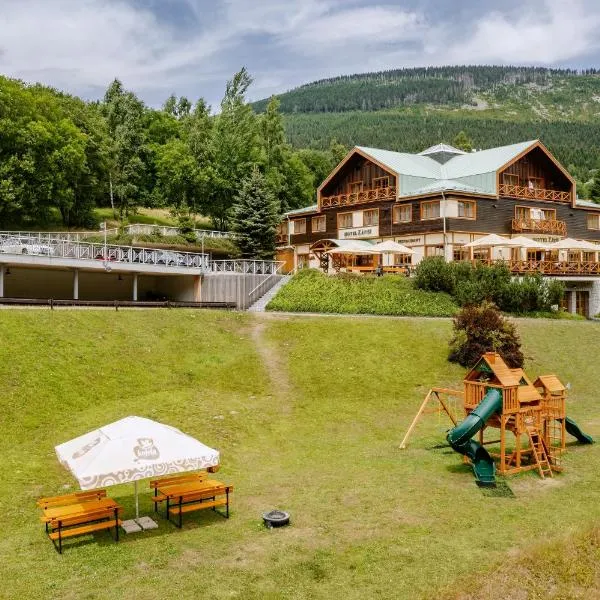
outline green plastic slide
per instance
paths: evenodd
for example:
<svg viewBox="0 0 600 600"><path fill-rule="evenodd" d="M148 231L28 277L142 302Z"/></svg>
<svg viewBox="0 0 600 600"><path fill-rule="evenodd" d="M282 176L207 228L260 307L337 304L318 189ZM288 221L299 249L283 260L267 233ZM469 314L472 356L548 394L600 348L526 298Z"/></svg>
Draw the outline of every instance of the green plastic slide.
<svg viewBox="0 0 600 600"><path fill-rule="evenodd" d="M566 431L580 442L584 444L590 444L594 443L594 439L589 435L583 432L577 424L577 423L568 417L565 417L565 421Z"/></svg>
<svg viewBox="0 0 600 600"><path fill-rule="evenodd" d="M465 455L471 460L472 466L478 485L483 486L495 486L495 463L485 448L480 444L471 438L484 427L488 419L495 413L502 410L502 396L501 391L495 388L489 388L481 403L460 423L447 433L447 440L453 449L461 454Z"/></svg>

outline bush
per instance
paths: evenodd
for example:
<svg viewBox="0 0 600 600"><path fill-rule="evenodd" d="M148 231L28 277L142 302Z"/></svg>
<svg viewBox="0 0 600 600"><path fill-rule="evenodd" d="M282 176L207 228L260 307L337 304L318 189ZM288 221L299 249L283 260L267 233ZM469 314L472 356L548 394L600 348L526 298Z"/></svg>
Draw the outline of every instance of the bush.
<svg viewBox="0 0 600 600"><path fill-rule="evenodd" d="M443 257L429 257L422 260L416 267L414 282L416 287L423 290L435 292L443 292L452 293L454 289L454 280L452 268L452 263L447 263Z"/></svg>
<svg viewBox="0 0 600 600"><path fill-rule="evenodd" d="M520 314L536 311L547 312L554 306L559 304L564 294L564 284L560 281L545 279L539 274L524 277L520 279L514 279L506 265L502 264L487 265L479 264L474 267L468 261L447 263L441 257L425 258L417 267L415 273L415 286L426 291L444 291L451 294L460 306L478 305L485 301L492 302L503 311Z"/></svg>
<svg viewBox="0 0 600 600"><path fill-rule="evenodd" d="M492 303L485 302L478 306L469 306L462 309L454 319L453 325L454 335L450 343L450 349L449 360L460 364L465 367L472 367L485 352L495 351L500 354L509 367L516 368L523 366L524 359L521 349L521 343L514 324L508 321Z"/></svg>

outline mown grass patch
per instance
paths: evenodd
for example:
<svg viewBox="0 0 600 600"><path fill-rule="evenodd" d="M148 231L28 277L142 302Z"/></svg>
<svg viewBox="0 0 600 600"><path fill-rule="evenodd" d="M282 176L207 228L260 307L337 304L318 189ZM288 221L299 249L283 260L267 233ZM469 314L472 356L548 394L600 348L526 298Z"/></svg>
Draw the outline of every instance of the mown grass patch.
<svg viewBox="0 0 600 600"><path fill-rule="evenodd" d="M532 472L507 480L515 497L485 497L456 453L442 446L449 423L442 415L426 415L404 451L397 447L428 389L434 385L459 388L465 370L446 361L451 324L448 320L313 317L196 311L0 310L0 409L4 433L0 438L0 470L3 474L0 519L0 597L86 599L190 598L267 600L343 597L348 600L446 598L487 580L503 564L532 550L532 540L547 538L560 544L571 532L593 527L598 517L600 445L570 447L564 458L565 472L543 482ZM211 514L188 515L181 531L158 516L158 530L124 537L117 546L106 533L71 542L60 557L44 534L35 498L76 489L74 479L58 464L53 446L94 428L133 413L177 426L222 452L222 468L217 477L235 486L231 520ZM600 413L595 362L589 355L599 340L597 323L519 319L529 376L555 372L569 384L569 413L587 433L600 437ZM261 524L260 513L274 507L291 511L292 526L267 532ZM587 561L580 587L594 598L593 578L600 578L600 561ZM134 507L132 485L108 488L131 517ZM141 484L141 512L152 515L150 489ZM555 582L548 576L546 590L551 593ZM277 356L277 374L268 356Z"/></svg>
<svg viewBox="0 0 600 600"><path fill-rule="evenodd" d="M458 309L457 305L448 294L416 290L409 279L394 275L388 275L381 277L342 274L338 275L326 275L315 270L305 270L298 273L270 302L266 309L276 311L327 313L447 317L455 314Z"/></svg>

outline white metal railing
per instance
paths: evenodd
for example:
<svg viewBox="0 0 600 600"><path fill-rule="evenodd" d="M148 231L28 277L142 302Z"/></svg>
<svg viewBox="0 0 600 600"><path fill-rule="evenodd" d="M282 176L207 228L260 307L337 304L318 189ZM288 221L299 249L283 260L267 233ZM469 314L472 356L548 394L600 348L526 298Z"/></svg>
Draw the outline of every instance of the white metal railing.
<svg viewBox="0 0 600 600"><path fill-rule="evenodd" d="M281 261L253 260L237 259L239 260L222 260L210 261L209 266L209 271L215 273L235 273L252 274L273 275L278 273L285 263Z"/></svg>
<svg viewBox="0 0 600 600"><path fill-rule="evenodd" d="M26 239L32 242L45 243L58 240L75 241L75 242L84 240L88 237L98 235L98 232L92 231L66 232L43 232L21 231L0 231L0 236L6 236L21 239Z"/></svg>
<svg viewBox="0 0 600 600"><path fill-rule="evenodd" d="M209 262L207 254L184 252L161 249L82 242L48 237L33 237L29 235L19 236L12 234L0 233L0 253L10 254L47 256L85 260L103 260L108 266L112 263L126 263L178 267L198 268L209 272Z"/></svg>
<svg viewBox="0 0 600 600"><path fill-rule="evenodd" d="M181 234L181 229L177 227L165 226L149 224L132 224L124 226L124 231L129 234L148 235L157 234L165 236L175 236ZM198 241L204 238L232 238L233 234L230 232L226 232L213 230L197 229L192 229Z"/></svg>

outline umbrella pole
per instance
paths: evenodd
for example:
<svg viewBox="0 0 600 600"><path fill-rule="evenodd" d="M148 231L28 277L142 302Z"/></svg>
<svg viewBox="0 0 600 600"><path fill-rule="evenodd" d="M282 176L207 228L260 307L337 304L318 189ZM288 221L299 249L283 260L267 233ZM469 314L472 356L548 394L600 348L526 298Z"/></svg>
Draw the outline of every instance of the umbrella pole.
<svg viewBox="0 0 600 600"><path fill-rule="evenodd" d="M139 519L139 505L138 488L138 484L137 480L134 481L135 499L136 519Z"/></svg>

